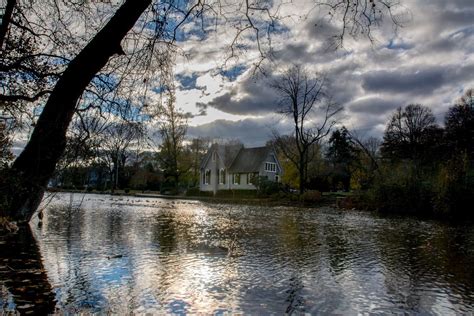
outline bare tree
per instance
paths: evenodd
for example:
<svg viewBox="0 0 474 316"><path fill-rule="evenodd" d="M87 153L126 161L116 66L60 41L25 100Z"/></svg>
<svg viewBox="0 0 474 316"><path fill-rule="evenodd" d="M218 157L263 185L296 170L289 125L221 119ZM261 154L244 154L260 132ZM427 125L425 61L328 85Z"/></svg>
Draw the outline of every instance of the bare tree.
<svg viewBox="0 0 474 316"><path fill-rule="evenodd" d="M165 181L175 193L177 193L180 176L191 166L185 166L180 164L182 155L184 150L184 142L187 130L187 122L188 116L176 107L176 103L174 91L170 89L168 99L161 108L161 112L159 118L159 124L158 131L161 139L160 150L158 157L164 172Z"/></svg>
<svg viewBox="0 0 474 316"><path fill-rule="evenodd" d="M456 103L456 104L449 108L445 118L445 133L446 135L445 140L448 147L457 154L462 153L467 153L471 159L474 158L474 89L468 89L465 93Z"/></svg>
<svg viewBox="0 0 474 316"><path fill-rule="evenodd" d="M97 152L96 157L108 167L110 175L112 192L118 188L120 170L124 168L126 162L130 155L131 146L137 146L138 141L142 138L143 132L140 124L123 122L114 122L107 125L99 136L100 142L99 146L96 148Z"/></svg>
<svg viewBox="0 0 474 316"><path fill-rule="evenodd" d="M394 112L385 130L383 143L381 149L382 155L387 158L394 159L409 159L417 161L425 157L429 156L430 147L440 141L441 131L436 123L436 120L432 112L428 107L417 104L410 104L404 108L400 107Z"/></svg>
<svg viewBox="0 0 474 316"><path fill-rule="evenodd" d="M330 97L326 94L325 87L326 81L325 77L314 75L310 75L309 71L299 65L295 65L290 68L285 70L282 75L271 83L271 87L279 94L281 106L279 113L285 117L291 119L293 127L292 138L294 143L291 147L286 139L274 132L275 139L275 143L286 157L294 164L298 171L300 187L300 194L304 193L307 181L308 173L308 164L313 159L312 150L310 150L329 134L332 128L336 123L335 117L343 108L332 101Z"/></svg>

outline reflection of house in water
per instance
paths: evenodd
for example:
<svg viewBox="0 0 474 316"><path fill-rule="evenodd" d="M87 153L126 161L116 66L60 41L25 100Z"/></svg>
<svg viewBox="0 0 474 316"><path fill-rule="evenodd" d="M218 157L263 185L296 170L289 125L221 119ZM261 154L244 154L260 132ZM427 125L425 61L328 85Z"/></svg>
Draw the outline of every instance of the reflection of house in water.
<svg viewBox="0 0 474 316"><path fill-rule="evenodd" d="M272 147L268 146L252 148L246 148L242 145L223 145L213 144L205 156L201 164L200 173L200 191L213 191L234 189L235 190L255 190L258 178L265 177L271 181L279 182L280 181L283 170L279 162L275 151Z"/></svg>

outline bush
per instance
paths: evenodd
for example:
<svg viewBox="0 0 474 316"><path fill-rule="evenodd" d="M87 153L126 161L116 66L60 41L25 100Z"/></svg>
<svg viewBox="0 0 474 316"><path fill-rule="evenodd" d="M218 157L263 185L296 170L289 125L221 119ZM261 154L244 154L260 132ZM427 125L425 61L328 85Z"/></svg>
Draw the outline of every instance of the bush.
<svg viewBox="0 0 474 316"><path fill-rule="evenodd" d="M435 192L433 203L435 212L441 215L446 215L460 217L473 217L474 215L471 210L474 203L474 169L468 165L469 163L466 157L457 157L447 162L440 167L434 186Z"/></svg>
<svg viewBox="0 0 474 316"><path fill-rule="evenodd" d="M177 184L174 180L170 179L168 179L162 183L160 190L160 194L167 195L175 195L179 193Z"/></svg>
<svg viewBox="0 0 474 316"><path fill-rule="evenodd" d="M322 196L321 192L314 190L308 190L301 195L300 198L303 202L310 203L315 203L320 201L322 197Z"/></svg>
<svg viewBox="0 0 474 316"><path fill-rule="evenodd" d="M430 179L417 173L415 166L406 163L395 166L389 166L381 171L375 178L373 186L366 192L365 201L369 208L376 209L383 212L400 213L426 213L432 211L433 190Z"/></svg>
<svg viewBox="0 0 474 316"><path fill-rule="evenodd" d="M278 182L270 181L267 177L261 176L259 177L258 177L256 185L257 189L258 195L267 196L280 192L281 186Z"/></svg>
<svg viewBox="0 0 474 316"><path fill-rule="evenodd" d="M124 190L125 194L128 194L130 192L130 188L125 188Z"/></svg>

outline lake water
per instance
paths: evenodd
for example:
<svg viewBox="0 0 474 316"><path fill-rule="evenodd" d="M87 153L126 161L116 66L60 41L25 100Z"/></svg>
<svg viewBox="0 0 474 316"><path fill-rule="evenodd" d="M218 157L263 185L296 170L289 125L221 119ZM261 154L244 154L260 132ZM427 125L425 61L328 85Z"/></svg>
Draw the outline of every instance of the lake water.
<svg viewBox="0 0 474 316"><path fill-rule="evenodd" d="M447 315L473 313L474 307L474 226L400 217L381 217L367 212L339 211L330 208L308 209L210 204L192 200L175 200L83 194L58 194L45 209L42 227L32 223L33 234L37 241L44 268L55 298L57 313L96 312L127 313L226 314L230 313L261 314L308 313L312 314L411 313ZM14 310L17 303L6 285L2 285L0 303L4 311Z"/></svg>

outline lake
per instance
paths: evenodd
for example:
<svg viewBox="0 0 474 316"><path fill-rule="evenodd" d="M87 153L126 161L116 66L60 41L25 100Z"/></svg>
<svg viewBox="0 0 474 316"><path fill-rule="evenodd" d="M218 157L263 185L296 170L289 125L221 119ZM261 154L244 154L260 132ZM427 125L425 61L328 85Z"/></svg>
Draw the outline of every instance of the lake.
<svg viewBox="0 0 474 316"><path fill-rule="evenodd" d="M46 206L42 225L37 225L37 219L31 224L32 234L36 238L43 269L49 281L55 301L55 311L59 313L98 312L122 313L225 314L233 313L254 314L301 314L412 313L445 315L472 313L474 308L474 226L470 224L448 224L437 221L403 217L383 217L369 212L341 211L330 208L308 209L214 204L189 200L176 200L85 194L63 194L55 195ZM25 303L11 277L0 273L0 305L4 311L11 311Z"/></svg>

